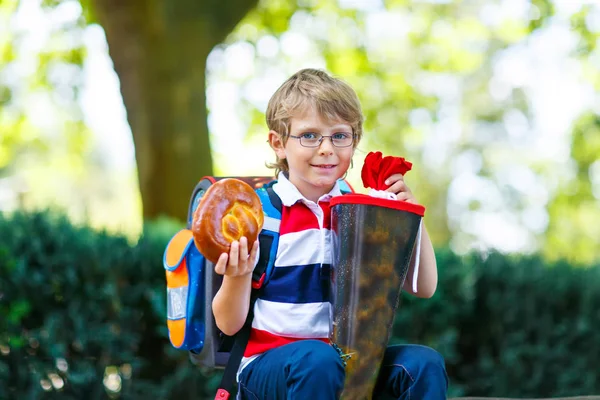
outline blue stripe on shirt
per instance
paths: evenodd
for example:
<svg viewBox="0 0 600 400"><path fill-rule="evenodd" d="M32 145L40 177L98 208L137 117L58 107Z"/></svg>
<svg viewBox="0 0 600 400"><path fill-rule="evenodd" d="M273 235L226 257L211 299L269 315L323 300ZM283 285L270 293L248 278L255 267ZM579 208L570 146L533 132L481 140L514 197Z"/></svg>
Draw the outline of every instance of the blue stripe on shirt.
<svg viewBox="0 0 600 400"><path fill-rule="evenodd" d="M317 263L313 264L296 266L276 267L271 278L260 296L261 299L275 302L297 304L307 303L328 302L330 297L330 274L331 268L329 264L321 264Z"/></svg>

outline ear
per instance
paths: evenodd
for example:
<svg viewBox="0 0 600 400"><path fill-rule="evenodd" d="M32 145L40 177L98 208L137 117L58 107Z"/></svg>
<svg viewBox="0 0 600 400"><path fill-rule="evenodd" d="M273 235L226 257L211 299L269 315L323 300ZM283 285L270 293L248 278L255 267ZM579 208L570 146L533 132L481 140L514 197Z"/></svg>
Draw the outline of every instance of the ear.
<svg viewBox="0 0 600 400"><path fill-rule="evenodd" d="M285 159L286 157L285 149L285 145L283 140L280 134L273 130L270 130L268 136L268 141L271 147L275 152L278 159Z"/></svg>

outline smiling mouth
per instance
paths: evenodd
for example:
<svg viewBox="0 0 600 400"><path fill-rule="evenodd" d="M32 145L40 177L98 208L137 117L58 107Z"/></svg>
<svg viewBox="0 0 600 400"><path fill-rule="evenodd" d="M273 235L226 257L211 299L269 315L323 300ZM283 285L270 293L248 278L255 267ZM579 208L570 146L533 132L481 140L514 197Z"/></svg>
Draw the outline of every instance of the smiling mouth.
<svg viewBox="0 0 600 400"><path fill-rule="evenodd" d="M310 164L314 167L326 169L331 169L336 167L336 165L330 164L324 164L316 165Z"/></svg>

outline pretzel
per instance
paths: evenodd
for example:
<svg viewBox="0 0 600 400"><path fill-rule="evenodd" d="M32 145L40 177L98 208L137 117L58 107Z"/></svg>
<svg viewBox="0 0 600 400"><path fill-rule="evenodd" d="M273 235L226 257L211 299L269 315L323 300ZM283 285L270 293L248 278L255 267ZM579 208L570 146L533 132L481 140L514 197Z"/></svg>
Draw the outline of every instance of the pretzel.
<svg viewBox="0 0 600 400"><path fill-rule="evenodd" d="M192 223L192 231L195 245L201 254L209 261L216 263L222 253L229 253L232 242L240 240L243 235L247 238L249 248L251 248L263 226L264 218L262 206L259 197L251 186L240 180L233 178L227 178L218 181L210 186L202 198L194 213Z"/></svg>

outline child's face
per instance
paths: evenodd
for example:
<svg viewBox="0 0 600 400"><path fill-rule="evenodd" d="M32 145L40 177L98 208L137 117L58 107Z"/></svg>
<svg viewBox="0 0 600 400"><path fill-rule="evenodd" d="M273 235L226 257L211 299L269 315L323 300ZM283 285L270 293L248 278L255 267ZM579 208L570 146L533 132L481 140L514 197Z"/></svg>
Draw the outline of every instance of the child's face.
<svg viewBox="0 0 600 400"><path fill-rule="evenodd" d="M338 179L344 176L350 165L354 150L354 146L342 147L335 147L329 137L333 136L338 140L346 135L352 136L352 127L344 121L328 121L322 118L311 106L290 119L290 134L285 145L281 144L279 148L275 147L278 157L287 159L289 170L289 179L306 198L315 201L321 196L329 192L333 187ZM306 147L301 144L307 144L309 140L300 140L299 137L314 138L319 135L326 136L318 147Z"/></svg>

